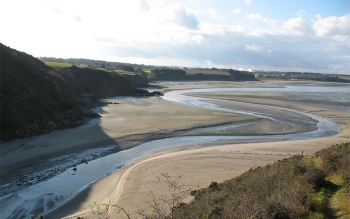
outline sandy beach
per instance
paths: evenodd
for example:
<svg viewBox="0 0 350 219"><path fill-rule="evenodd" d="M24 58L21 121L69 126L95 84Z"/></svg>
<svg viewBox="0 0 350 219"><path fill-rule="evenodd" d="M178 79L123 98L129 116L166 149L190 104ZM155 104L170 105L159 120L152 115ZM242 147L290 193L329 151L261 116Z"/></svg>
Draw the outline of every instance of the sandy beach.
<svg viewBox="0 0 350 219"><path fill-rule="evenodd" d="M130 214L131 218L138 218L137 209L148 209L150 205L147 201L151 201L153 192L155 197L164 197L169 196L168 186L162 179L161 174L165 173L174 178L181 176L182 188L185 194L183 201L187 202L191 200L190 191L196 189L206 187L213 181L220 182L237 176L253 167L261 166L298 154L309 155L323 148L336 144L349 141L350 132L349 127L349 112L343 110L349 103L332 104L331 101L311 101L307 99L289 97L279 94L271 94L267 96L262 94L263 98L247 93L233 94L227 93L215 93L211 94L197 94L195 95L220 99L224 99L255 103L260 103L296 109L312 113L337 123L342 129L340 134L330 137L310 140L275 142L260 142L250 143L238 142L232 143L228 142L223 145L205 145L210 147L187 150L187 147L164 151L150 156L111 174L91 186L68 203L49 215L49 218L57 218L64 217L73 218L77 215L81 215L85 218L128 218L115 207L107 212L101 211L96 211L86 207L96 202L98 203L115 204L122 207ZM269 127L264 130L280 132L280 127L276 126L274 131Z"/></svg>
<svg viewBox="0 0 350 219"><path fill-rule="evenodd" d="M264 142L259 140L223 142L218 145L211 143L185 146L180 148L166 150L150 155L103 178L90 186L71 200L49 214L46 218L74 218L78 215L87 218L128 218L120 213L117 207L111 209L107 212L91 210L88 206L95 202L118 205L122 207L134 218L138 217L136 210L149 207L148 201L152 200L151 191L158 197L164 197L169 195L168 186L162 179L161 174L165 173L174 178L181 176L182 189L184 193L183 202L191 201L190 191L208 186L212 181L221 182L239 175L253 167L262 166L298 154L309 155L321 149L335 144L349 141L350 135L350 120L349 111L344 110L349 107L349 102L335 102L331 100L313 99L278 93L261 94L243 93L217 93L198 93L194 95L213 99L232 100L243 102L264 104L289 108L311 113L337 123L341 129L341 133L331 137L307 140L291 141ZM130 148L147 140L180 135L206 127L214 126L218 124L237 124L254 121L256 124L238 131L247 134L280 134L306 131L307 127L299 126L294 129L264 119L257 122L256 117L246 115L216 111L167 101L157 97L140 99L129 98L114 100L120 104L112 104L95 110L101 113L102 118L91 120L87 125L73 129L58 131L35 138L5 143L1 152L1 172L14 177L22 167L34 164L38 159L42 159L89 148L95 148L109 144L117 144L120 149ZM169 82L161 84L173 90L182 89L229 86L233 87L248 86L278 87L281 83L219 83L207 82L195 83ZM210 102L228 107L231 103L223 103L217 100L211 100ZM261 107L262 112L267 111ZM301 120L309 118L300 117ZM282 114L287 117L292 115Z"/></svg>
<svg viewBox="0 0 350 219"><path fill-rule="evenodd" d="M110 104L107 106L94 109L101 114L101 118L91 120L85 125L72 129L55 131L48 134L33 138L16 140L2 144L1 155L1 171L3 175L19 175L16 171L22 168L59 155L72 153L91 148L97 148L101 146L116 144L119 149L125 149L136 146L145 141L178 135L189 129L227 123L237 123L256 119L251 116L229 113L215 112L201 108L189 107L185 105L166 101L158 97L142 98L134 98L133 97L118 100L118 104Z"/></svg>

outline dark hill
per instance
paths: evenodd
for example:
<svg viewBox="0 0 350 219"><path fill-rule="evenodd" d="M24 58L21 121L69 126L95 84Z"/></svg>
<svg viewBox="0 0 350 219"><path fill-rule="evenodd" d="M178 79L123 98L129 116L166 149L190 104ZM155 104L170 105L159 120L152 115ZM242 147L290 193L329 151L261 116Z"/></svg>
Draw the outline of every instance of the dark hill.
<svg viewBox="0 0 350 219"><path fill-rule="evenodd" d="M205 74L200 72L193 74L187 74L187 72L183 70L179 69L163 68L151 70L153 76L149 79L156 81L163 80L167 81L168 80L172 80L195 81L204 81L202 80L211 81L256 81L254 74L250 72L229 69L224 72L228 74L219 74L207 73Z"/></svg>
<svg viewBox="0 0 350 219"><path fill-rule="evenodd" d="M103 97L117 95L131 95L144 92L134 88L133 84L130 79L119 74L85 68L79 68L75 67L67 68L52 68L30 55L10 48L0 43L1 76L0 80L1 84L1 90L0 95L1 103L0 107L1 123L0 135L2 139L9 139L21 137L31 136L48 132L53 130L73 127L82 124L84 117L92 117L97 116L87 109L91 106L91 100ZM90 93L83 97L82 93Z"/></svg>

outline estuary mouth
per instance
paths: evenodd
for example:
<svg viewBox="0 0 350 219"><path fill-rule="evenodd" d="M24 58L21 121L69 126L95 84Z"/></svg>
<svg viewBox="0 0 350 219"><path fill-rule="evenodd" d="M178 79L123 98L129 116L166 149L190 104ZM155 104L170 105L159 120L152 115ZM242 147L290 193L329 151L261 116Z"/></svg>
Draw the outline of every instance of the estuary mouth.
<svg viewBox="0 0 350 219"><path fill-rule="evenodd" d="M234 141L244 142L267 141L296 140L317 138L334 135L340 132L340 128L332 122L309 113L299 111L281 107L277 107L259 104L241 104L227 101L193 97L183 95L193 92L204 92L204 90L185 90L165 93L164 99L194 106L237 113L246 113L257 117L256 121L202 128L187 132L180 136L149 141L126 150L120 150L118 145L110 145L106 147L87 150L77 154L69 154L44 161L50 168L42 172L36 172L23 176L20 180L4 183L1 187L1 199L2 205L1 214L8 218L24 218L31 214L37 215L43 212L49 212L68 201L81 191L96 181L111 173L140 159L160 151L180 147L195 145L215 146L221 142ZM256 132L245 133L241 132L249 127L253 128L263 121L272 121L274 125L280 125L281 133L267 133L263 134ZM216 92L235 91L235 89L206 89L205 92ZM246 109L263 109L262 113ZM291 131L298 127L306 127L298 131ZM271 113L272 111L281 112L281 114ZM135 100L133 104L139 104ZM270 90L276 91L272 87ZM48 165L54 163L58 165Z"/></svg>

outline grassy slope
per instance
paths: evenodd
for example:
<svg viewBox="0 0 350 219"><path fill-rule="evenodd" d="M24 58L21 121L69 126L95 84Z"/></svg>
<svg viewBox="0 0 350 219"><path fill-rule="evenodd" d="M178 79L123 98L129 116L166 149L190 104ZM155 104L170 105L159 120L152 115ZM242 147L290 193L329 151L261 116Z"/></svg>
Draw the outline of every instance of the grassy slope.
<svg viewBox="0 0 350 219"><path fill-rule="evenodd" d="M128 78L119 74L85 68L79 68L74 66L62 68L58 67L51 67L37 59L23 52L20 52L0 44L1 60L1 106L0 110L1 122L1 129L0 131L1 139L9 139L36 135L81 124L83 117L87 116L91 116L85 108L84 103L79 96L83 93L90 93L97 97L119 95L131 95L135 93L135 89L132 81Z"/></svg>
<svg viewBox="0 0 350 219"><path fill-rule="evenodd" d="M43 62L47 65L53 67L62 67L60 68L72 67L72 64L67 63L53 62Z"/></svg>
<svg viewBox="0 0 350 219"><path fill-rule="evenodd" d="M230 75L227 70L213 69L187 69L185 70L187 74L195 74L200 73L205 74L222 75Z"/></svg>
<svg viewBox="0 0 350 219"><path fill-rule="evenodd" d="M208 188L193 191L190 193L196 197L190 204L179 203L173 210L172 215L164 214L164 212L157 211L157 206L153 204L151 213L143 214L143 218L179 218L183 219L190 218L275 218L306 218L310 219L333 218L350 218L350 142L348 142L322 150L311 156L307 157L300 155L279 161L275 163L253 169L237 177L222 183L212 182Z"/></svg>

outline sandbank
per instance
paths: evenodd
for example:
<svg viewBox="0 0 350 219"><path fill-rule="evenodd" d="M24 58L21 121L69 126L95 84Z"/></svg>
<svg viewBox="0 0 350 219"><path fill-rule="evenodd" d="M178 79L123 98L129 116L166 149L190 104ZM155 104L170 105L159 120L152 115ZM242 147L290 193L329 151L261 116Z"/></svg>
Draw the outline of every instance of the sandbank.
<svg viewBox="0 0 350 219"><path fill-rule="evenodd" d="M156 197L163 197L169 195L168 186L161 180L161 173L166 173L173 177L181 176L185 194L183 202L191 201L190 190L206 187L213 181L220 182L237 176L251 168L265 165L272 162L298 154L309 155L323 148L327 148L333 144L348 142L350 137L350 123L349 112L344 110L348 106L348 102L335 104L331 101L311 101L306 98L293 99L289 96L280 96L280 94L271 94L262 98L253 95L240 93L235 95L219 93L209 95L205 93L205 97L234 100L255 103L260 103L296 109L314 114L328 119L338 124L341 128L341 133L330 137L307 140L293 141L234 143L227 142L223 145L207 145L203 149L199 144L195 150L194 145L165 151L154 154L111 174L94 184L48 216L48 218L59 218L63 217L72 218L76 215L82 215L86 218L106 217L115 218L127 218L118 213L118 208L112 208L108 213L102 212L95 212L90 209L81 210L94 203L115 204L124 208L133 218L137 218L136 210L149 207L147 201L153 199L149 192L154 192ZM281 127L276 127L274 131L279 132ZM280 83L271 83L272 87ZM187 84L187 89L194 85Z"/></svg>
<svg viewBox="0 0 350 219"><path fill-rule="evenodd" d="M47 161L51 158L57 157L61 155L67 155L91 148L96 148L111 145L117 145L116 151L136 146L145 141L178 135L190 129L198 127L203 127L226 123L232 123L248 121L256 118L251 116L207 110L196 107L191 107L181 104L164 100L158 97L140 98L128 97L130 98L112 99L106 99L110 101L118 102L120 104L110 104L104 107L94 109L101 114L100 118L90 120L87 124L73 129L60 130L36 137L25 139L21 139L9 142L2 143L1 148L1 172L3 181L12 180L20 175L25 175L30 171L38 171L51 165ZM26 170L27 166L31 168Z"/></svg>

